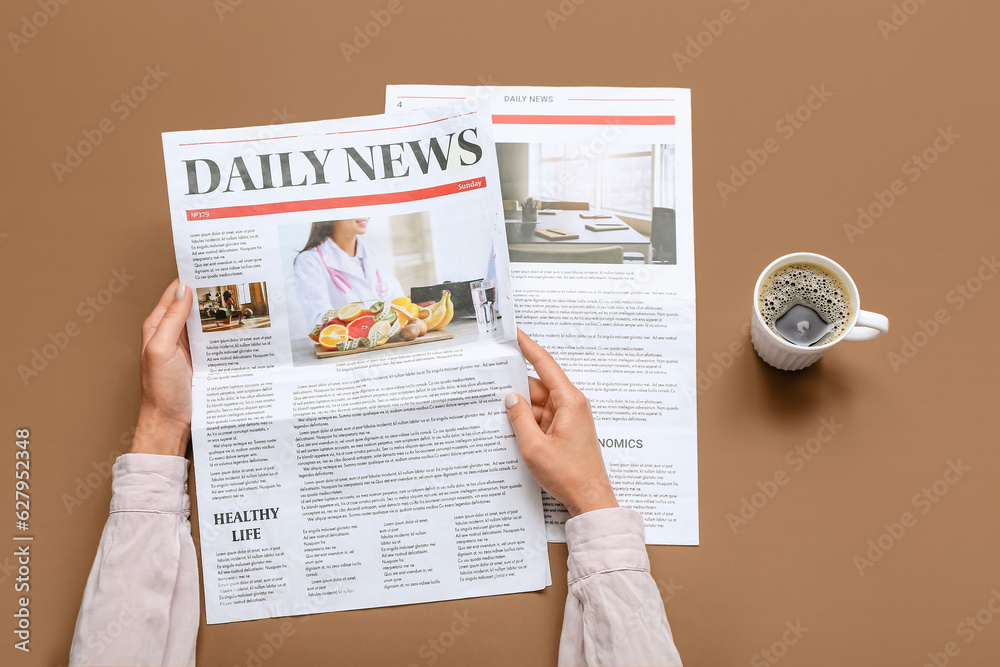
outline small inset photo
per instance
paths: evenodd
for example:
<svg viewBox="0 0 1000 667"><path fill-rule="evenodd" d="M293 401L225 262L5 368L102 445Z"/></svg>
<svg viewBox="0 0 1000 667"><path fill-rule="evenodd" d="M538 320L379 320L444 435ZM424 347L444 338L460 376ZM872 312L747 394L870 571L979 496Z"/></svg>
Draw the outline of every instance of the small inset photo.
<svg viewBox="0 0 1000 667"><path fill-rule="evenodd" d="M490 229L496 223L489 212L459 207L437 209L374 217L291 223L279 226L280 250L284 265L284 293L289 295L289 326L294 366L321 364L376 353L383 358L418 351L442 351L477 341L503 339L502 312L512 302L498 288Z"/></svg>
<svg viewBox="0 0 1000 667"><path fill-rule="evenodd" d="M200 287L196 288L197 304L200 315L202 331L206 333L244 329L270 328L270 322L266 283L261 282L248 283Z"/></svg>

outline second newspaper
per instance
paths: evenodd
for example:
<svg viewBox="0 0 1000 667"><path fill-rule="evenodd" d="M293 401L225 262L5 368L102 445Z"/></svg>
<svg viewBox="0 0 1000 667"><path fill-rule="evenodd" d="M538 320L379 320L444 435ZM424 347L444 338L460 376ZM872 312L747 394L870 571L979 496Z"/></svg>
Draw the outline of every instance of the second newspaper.
<svg viewBox="0 0 1000 667"><path fill-rule="evenodd" d="M517 346L496 159L490 116L467 104L395 115L240 129L167 133L162 137L179 278L196 293L188 325L194 371L193 437L207 621L211 623L537 590L548 584L548 560L539 490L519 458L502 402L511 390L527 395L526 372Z"/></svg>

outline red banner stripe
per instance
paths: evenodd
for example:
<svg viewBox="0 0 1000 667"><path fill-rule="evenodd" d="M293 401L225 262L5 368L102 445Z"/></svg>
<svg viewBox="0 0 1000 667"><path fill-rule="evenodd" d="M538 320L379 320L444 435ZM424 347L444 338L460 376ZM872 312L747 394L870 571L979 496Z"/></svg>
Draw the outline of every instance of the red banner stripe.
<svg viewBox="0 0 1000 667"><path fill-rule="evenodd" d="M187 210L187 220L195 221L285 213L334 209L364 206L374 206L427 199L485 187L485 177L473 179L415 190L333 198L294 201L193 210Z"/></svg>
<svg viewBox="0 0 1000 667"><path fill-rule="evenodd" d="M675 125L675 116L621 116L605 115L589 116L567 115L493 115L492 119L495 124L535 124L542 125L555 124L578 125Z"/></svg>

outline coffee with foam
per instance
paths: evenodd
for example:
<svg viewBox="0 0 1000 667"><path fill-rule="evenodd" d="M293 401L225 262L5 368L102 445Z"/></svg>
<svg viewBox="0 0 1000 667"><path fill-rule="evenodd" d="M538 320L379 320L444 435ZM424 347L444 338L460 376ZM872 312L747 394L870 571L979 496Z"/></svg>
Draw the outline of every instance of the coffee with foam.
<svg viewBox="0 0 1000 667"><path fill-rule="evenodd" d="M797 262L780 266L763 279L757 298L760 314L767 325L774 333L793 344L803 346L817 346L833 342L847 331L855 308L851 301L847 287L836 275L819 265L808 262Z"/></svg>

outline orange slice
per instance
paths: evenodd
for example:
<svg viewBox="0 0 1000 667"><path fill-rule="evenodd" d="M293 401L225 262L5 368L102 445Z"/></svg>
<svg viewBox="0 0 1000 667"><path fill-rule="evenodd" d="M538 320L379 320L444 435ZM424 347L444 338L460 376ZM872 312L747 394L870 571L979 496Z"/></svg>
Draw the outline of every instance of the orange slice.
<svg viewBox="0 0 1000 667"><path fill-rule="evenodd" d="M342 307L339 311L337 317L344 322L349 322L360 316L364 310L363 304L359 302L354 302Z"/></svg>
<svg viewBox="0 0 1000 667"><path fill-rule="evenodd" d="M410 314L405 307L398 305L394 304L391 306L393 310L396 313L401 327L406 325L410 321L413 319L413 315Z"/></svg>
<svg viewBox="0 0 1000 667"><path fill-rule="evenodd" d="M348 332L347 327L337 324L330 324L321 331L318 338L318 342L325 348L329 350L335 350L338 343L345 341L348 337Z"/></svg>
<svg viewBox="0 0 1000 667"><path fill-rule="evenodd" d="M398 297L392 301L392 304L405 308L409 308L412 302L411 302L410 298L405 296L400 296L402 297Z"/></svg>

